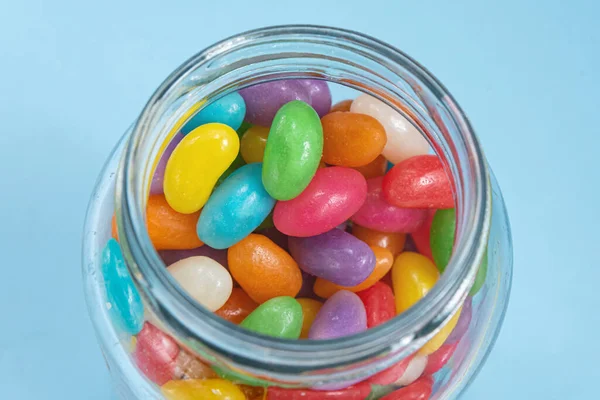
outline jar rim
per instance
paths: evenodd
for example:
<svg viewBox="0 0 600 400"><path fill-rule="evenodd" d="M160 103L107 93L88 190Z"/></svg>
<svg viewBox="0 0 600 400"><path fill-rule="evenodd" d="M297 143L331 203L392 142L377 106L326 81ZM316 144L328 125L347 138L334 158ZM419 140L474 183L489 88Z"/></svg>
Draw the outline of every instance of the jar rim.
<svg viewBox="0 0 600 400"><path fill-rule="evenodd" d="M116 212L123 253L131 272L146 301L172 332L186 344L193 347L199 344L211 355L217 354L218 361L226 360L228 365L243 366L256 374L272 373L279 379L306 372L312 373L349 365L359 365L367 359L393 354L388 364L412 353L428 340L454 313L467 295L473 282L484 253L490 225L491 203L487 164L477 138L465 114L445 87L426 69L403 52L377 39L349 30L315 25L286 25L262 28L245 32L228 38L205 49L180 66L162 83L149 100L136 122L123 154L116 187ZM246 49L257 41L310 37L325 41L335 39L370 52L409 71L415 80L416 87L433 94L436 105L446 110L456 127L466 155L451 172L454 178L455 189L458 193L456 242L451 260L435 286L423 299L406 311L384 324L356 335L321 341L294 341L267 337L240 328L223 320L195 302L173 281L151 243L145 224L145 201L142 197L139 169L140 143L151 134L151 130L165 102L173 99L175 89L199 66L212 62L224 53ZM372 93L399 111L407 111L385 96ZM435 146L436 152L446 159L452 158L447 149ZM313 381L319 380L323 375L316 374L306 379ZM466 187L470 193L460 193Z"/></svg>

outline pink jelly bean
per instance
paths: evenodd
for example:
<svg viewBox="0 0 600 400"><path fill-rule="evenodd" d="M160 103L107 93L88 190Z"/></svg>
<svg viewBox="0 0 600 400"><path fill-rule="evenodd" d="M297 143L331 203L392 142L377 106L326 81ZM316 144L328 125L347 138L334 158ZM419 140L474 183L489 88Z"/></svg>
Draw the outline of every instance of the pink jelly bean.
<svg viewBox="0 0 600 400"><path fill-rule="evenodd" d="M337 227L359 210L367 197L367 184L362 174L353 169L344 167L320 168L306 189L298 196L290 201L278 201L274 209L273 220L277 229L287 235L297 237L307 237L319 235Z"/></svg>
<svg viewBox="0 0 600 400"><path fill-rule="evenodd" d="M138 334L136 346L133 356L137 366L147 378L159 385L162 385L172 379L177 367L177 359L180 349L178 345L173 339L151 324L146 322L141 332Z"/></svg>
<svg viewBox="0 0 600 400"><path fill-rule="evenodd" d="M179 143L185 136L179 131L173 138L165 150L161 157L157 166L152 180L150 192L151 195L159 194L163 194L163 182L165 170L168 161L172 153L175 149Z"/></svg>
<svg viewBox="0 0 600 400"><path fill-rule="evenodd" d="M423 224L428 212L426 209L411 208L400 208L390 204L383 198L382 189L382 185L383 177L377 177L367 180L368 193L365 201L361 208L352 216L351 220L361 226L381 232L397 232L408 233L413 232L418 229Z"/></svg>

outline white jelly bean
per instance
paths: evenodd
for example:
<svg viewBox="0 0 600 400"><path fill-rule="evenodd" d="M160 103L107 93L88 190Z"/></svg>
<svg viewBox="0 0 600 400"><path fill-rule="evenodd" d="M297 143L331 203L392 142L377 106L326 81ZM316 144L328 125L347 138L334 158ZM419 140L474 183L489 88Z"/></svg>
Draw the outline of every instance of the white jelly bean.
<svg viewBox="0 0 600 400"><path fill-rule="evenodd" d="M428 356L416 356L411 360L404 373L395 383L396 385L401 386L407 386L419 379L423 373L427 365L428 360Z"/></svg>
<svg viewBox="0 0 600 400"><path fill-rule="evenodd" d="M168 270L175 279L188 294L202 305L211 311L216 311L226 303L231 294L233 286L233 282L230 274L223 266L209 257L201 256L196 256L181 260L169 266Z"/></svg>
<svg viewBox="0 0 600 400"><path fill-rule="evenodd" d="M381 101L367 94L363 94L355 99L352 103L350 110L352 112L370 115L375 118L384 126L387 136L387 142L382 152L383 156L394 164L396 164L415 155L428 154L429 149L429 145L427 141L413 125L404 117L392 108Z"/></svg>

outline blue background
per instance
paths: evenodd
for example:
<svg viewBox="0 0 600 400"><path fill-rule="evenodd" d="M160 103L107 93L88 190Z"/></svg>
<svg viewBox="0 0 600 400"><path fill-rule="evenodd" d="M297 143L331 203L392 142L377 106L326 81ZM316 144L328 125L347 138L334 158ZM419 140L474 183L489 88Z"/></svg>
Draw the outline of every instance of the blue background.
<svg viewBox="0 0 600 400"><path fill-rule="evenodd" d="M80 272L80 240L85 209L97 175L108 153L159 83L178 65L198 50L224 37L251 28L282 23L313 23L352 28L391 42L424 64L445 83L471 118L502 187L511 218L515 248L514 290L502 333L486 366L463 398L468 399L597 399L600 318L598 292L600 269L595 252L600 244L598 232L598 169L600 66L599 3L595 1L522 0L384 1L300 1L289 5L279 1L183 1L171 6L165 1L1 1L0 6L0 238L2 272L0 276L0 396L4 399L113 399L109 379L84 306Z"/></svg>

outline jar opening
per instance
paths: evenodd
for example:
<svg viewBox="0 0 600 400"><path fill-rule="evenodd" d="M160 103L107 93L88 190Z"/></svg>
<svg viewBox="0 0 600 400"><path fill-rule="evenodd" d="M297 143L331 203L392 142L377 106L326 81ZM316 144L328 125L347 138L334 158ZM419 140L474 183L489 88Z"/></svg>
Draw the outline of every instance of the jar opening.
<svg viewBox="0 0 600 400"><path fill-rule="evenodd" d="M136 123L123 155L117 183L116 211L123 254L144 298L169 331L185 345L214 362L282 382L308 384L347 380L383 369L418 349L451 317L468 293L484 253L490 222L491 201L486 163L474 132L460 108L445 88L425 69L399 50L377 40L351 31L317 26L284 26L254 30L232 37L202 51L182 65L163 82L146 105ZM206 104L235 90L271 80L309 77L334 82L372 95L399 111L425 135L453 179L457 217L456 242L452 258L440 280L424 299L391 321L357 335L322 341L291 341L260 336L222 320L195 302L172 279L150 241L145 224L146 199L156 160L178 127Z"/></svg>

